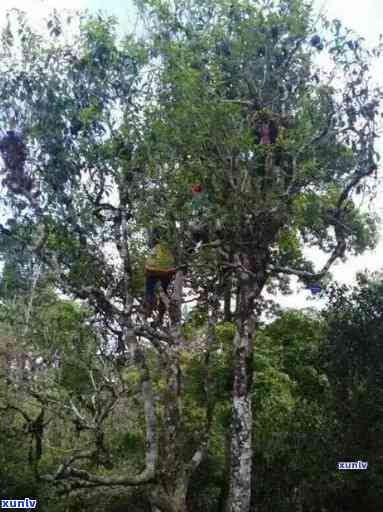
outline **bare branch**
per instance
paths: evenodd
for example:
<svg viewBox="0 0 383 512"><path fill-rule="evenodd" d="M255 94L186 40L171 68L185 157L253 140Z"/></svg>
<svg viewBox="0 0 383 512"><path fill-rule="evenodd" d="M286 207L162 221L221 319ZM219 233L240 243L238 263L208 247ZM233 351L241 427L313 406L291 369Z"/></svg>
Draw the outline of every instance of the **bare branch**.
<svg viewBox="0 0 383 512"><path fill-rule="evenodd" d="M90 486L131 486L147 484L154 481L158 456L157 423L154 396L148 368L146 362L144 352L136 346L135 355L135 361L141 372L141 386L144 405L146 424L146 467L144 471L137 476L115 477L108 478L96 475L82 469L72 467L72 464L77 460L90 458L95 452L81 452L72 456L61 465L54 476L50 475L46 475L44 479L52 482L68 479L75 479L77 484L73 487L70 483L68 489L81 488ZM71 409L78 421L83 425L87 425L92 430L96 430L103 420L111 410L118 397L115 397L99 415L98 420L98 425L89 425L79 411L72 400L70 402ZM95 389L98 389L96 384L93 379Z"/></svg>
<svg viewBox="0 0 383 512"><path fill-rule="evenodd" d="M72 465L75 461L86 459L90 459L95 455L96 451L89 451L87 452L82 452L72 455L71 457L64 461L65 462L61 465L60 465L57 471L53 477L53 480L57 480L61 479L67 470L68 467ZM42 479L52 480L52 479L51 475L45 475Z"/></svg>
<svg viewBox="0 0 383 512"><path fill-rule="evenodd" d="M224 103L230 103L244 105L250 107L254 107L254 101L235 99L222 99L221 102Z"/></svg>
<svg viewBox="0 0 383 512"><path fill-rule="evenodd" d="M324 277L327 273L332 265L338 258L343 256L345 248L345 240L340 240L331 255L322 269L318 273L311 272L304 270L298 269L294 269L289 267L285 267L271 266L271 274L278 274L280 273L290 275L295 275L302 278L311 279L320 279Z"/></svg>
<svg viewBox="0 0 383 512"><path fill-rule="evenodd" d="M118 477L111 478L98 476L90 473L84 470L73 468L67 468L63 476L67 477L72 477L83 480L83 481L99 485L100 486L115 486L119 485L126 486L134 486L146 484L153 482L155 476L153 471L145 469L143 472L136 476L132 477L124 477L116 478Z"/></svg>
<svg viewBox="0 0 383 512"><path fill-rule="evenodd" d="M374 173L374 168L372 167L366 171L364 170L360 171L354 176L350 182L345 188L339 197L336 209L338 212L342 207L343 203L347 200L350 193L353 188L358 185L361 180L366 177L370 176Z"/></svg>
<svg viewBox="0 0 383 512"><path fill-rule="evenodd" d="M99 289L94 287L89 286L87 287L83 287L77 290L76 294L79 298L86 299L84 298L93 299L97 303L98 307L102 310L113 314L120 318L124 313L107 299L105 294Z"/></svg>
<svg viewBox="0 0 383 512"><path fill-rule="evenodd" d="M72 400L69 401L70 405L70 408L73 414L77 421L78 422L79 422L82 427L87 429L91 431L94 427L94 425L91 425L86 419L83 415L81 415L78 409Z"/></svg>

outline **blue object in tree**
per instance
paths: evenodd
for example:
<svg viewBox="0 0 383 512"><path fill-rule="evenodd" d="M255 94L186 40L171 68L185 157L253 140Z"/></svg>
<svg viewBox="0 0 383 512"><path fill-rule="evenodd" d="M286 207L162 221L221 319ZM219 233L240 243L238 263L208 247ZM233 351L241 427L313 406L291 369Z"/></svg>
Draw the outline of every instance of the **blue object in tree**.
<svg viewBox="0 0 383 512"><path fill-rule="evenodd" d="M319 294L322 290L322 288L320 284L311 284L313 285L309 285L309 288L314 295Z"/></svg>

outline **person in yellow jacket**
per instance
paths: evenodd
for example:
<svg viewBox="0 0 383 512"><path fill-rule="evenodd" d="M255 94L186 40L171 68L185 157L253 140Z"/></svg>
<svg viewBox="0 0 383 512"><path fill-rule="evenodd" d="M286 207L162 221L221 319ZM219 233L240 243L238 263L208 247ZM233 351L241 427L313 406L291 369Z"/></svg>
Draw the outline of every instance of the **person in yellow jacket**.
<svg viewBox="0 0 383 512"><path fill-rule="evenodd" d="M160 240L160 235L158 229L154 229L152 233L149 245L151 250L145 264L145 307L147 316L151 315L156 304L156 287L159 282L165 295L176 271L174 257L166 244ZM166 309L162 301L160 299L159 308L160 321L161 322Z"/></svg>

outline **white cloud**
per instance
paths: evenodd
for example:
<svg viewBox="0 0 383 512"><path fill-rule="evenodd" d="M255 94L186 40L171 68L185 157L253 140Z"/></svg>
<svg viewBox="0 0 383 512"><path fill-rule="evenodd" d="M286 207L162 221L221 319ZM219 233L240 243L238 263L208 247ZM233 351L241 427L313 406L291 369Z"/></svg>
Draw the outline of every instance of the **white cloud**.
<svg viewBox="0 0 383 512"><path fill-rule="evenodd" d="M15 8L20 9L32 14L37 15L41 14L44 15L48 13L54 9L78 9L85 5L85 0L65 0L64 4L62 0L2 0L0 7L0 11L5 11L9 9Z"/></svg>
<svg viewBox="0 0 383 512"><path fill-rule="evenodd" d="M4 14L9 10L14 9L18 9L26 12L30 23L34 26L37 26L42 23L55 8L59 11L77 10L85 7L85 0L65 0L65 3L60 0L1 0L0 7L0 26L5 21Z"/></svg>
<svg viewBox="0 0 383 512"><path fill-rule="evenodd" d="M382 30L383 4L380 0L363 0L363 2L346 0L316 0L315 4L317 8L322 8L329 18L339 18L345 24L357 32L371 42L377 41L379 34Z"/></svg>

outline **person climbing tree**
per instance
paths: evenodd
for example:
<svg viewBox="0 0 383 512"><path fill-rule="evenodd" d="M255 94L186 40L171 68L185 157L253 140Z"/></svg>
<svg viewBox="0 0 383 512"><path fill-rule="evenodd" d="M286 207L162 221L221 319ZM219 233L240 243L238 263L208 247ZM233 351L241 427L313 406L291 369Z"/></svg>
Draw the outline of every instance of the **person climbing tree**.
<svg viewBox="0 0 383 512"><path fill-rule="evenodd" d="M154 228L150 235L149 244L151 251L145 263L145 277L146 281L145 288L145 312L147 316L151 316L157 303L156 294L156 287L159 282L163 291L167 295L168 288L176 271L174 257L166 243L162 239L159 228ZM161 324L166 310L166 305L160 297L158 308L159 312L159 320Z"/></svg>
<svg viewBox="0 0 383 512"><path fill-rule="evenodd" d="M292 172L291 166L292 164L290 156L283 150L283 140L285 139L287 131L291 124L291 120L285 117L276 114L266 109L262 109L253 113L250 121L254 132L256 144L262 147L255 156L255 162L254 175L262 178L262 187L263 191L270 191L274 185L277 185L277 189L286 188L291 178Z"/></svg>
<svg viewBox="0 0 383 512"><path fill-rule="evenodd" d="M2 184L7 186L12 193L16 194L25 193L29 193L33 186L33 181L26 171L25 167L27 155L27 150L21 134L13 130L8 130L0 139L0 154L2 158L4 166L3 174L5 174Z"/></svg>

